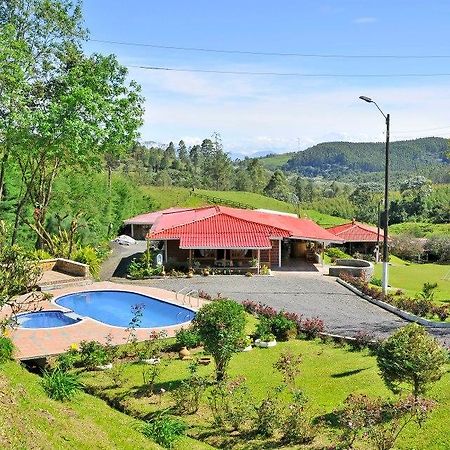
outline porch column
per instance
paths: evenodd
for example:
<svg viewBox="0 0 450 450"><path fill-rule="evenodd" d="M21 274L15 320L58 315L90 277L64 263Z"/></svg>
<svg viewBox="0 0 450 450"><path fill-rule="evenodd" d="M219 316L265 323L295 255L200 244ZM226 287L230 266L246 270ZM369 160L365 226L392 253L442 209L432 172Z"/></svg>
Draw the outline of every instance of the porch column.
<svg viewBox="0 0 450 450"><path fill-rule="evenodd" d="M189 269L192 268L192 249L189 249Z"/></svg>
<svg viewBox="0 0 450 450"><path fill-rule="evenodd" d="M135 225L131 224L131 237L134 238L134 226Z"/></svg>
<svg viewBox="0 0 450 450"><path fill-rule="evenodd" d="M277 242L279 242L278 249L278 267L281 267L282 266L282 262L281 253L282 243L281 239Z"/></svg>
<svg viewBox="0 0 450 450"><path fill-rule="evenodd" d="M168 247L168 242L169 241L165 240L164 247L164 257L165 263L167 263L168 257L168 250L167 245Z"/></svg>
<svg viewBox="0 0 450 450"><path fill-rule="evenodd" d="M257 254L257 262L258 260L257 267L257 273L259 276L260 270L260 250L258 247Z"/></svg>

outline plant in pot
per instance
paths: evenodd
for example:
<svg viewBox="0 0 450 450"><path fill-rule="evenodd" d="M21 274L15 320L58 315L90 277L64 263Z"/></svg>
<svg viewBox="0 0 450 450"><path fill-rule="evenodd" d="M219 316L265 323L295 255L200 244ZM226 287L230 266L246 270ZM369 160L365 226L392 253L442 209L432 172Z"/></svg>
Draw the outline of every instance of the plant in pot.
<svg viewBox="0 0 450 450"><path fill-rule="evenodd" d="M259 262L257 258L252 258L250 261L251 268L252 267L257 267Z"/></svg>
<svg viewBox="0 0 450 450"><path fill-rule="evenodd" d="M272 331L271 323L270 319L263 317L262 316L256 328L256 336L258 337L255 341L255 345L259 347L263 347L265 348L272 347L276 345L276 340L275 336Z"/></svg>
<svg viewBox="0 0 450 450"><path fill-rule="evenodd" d="M245 352L251 351L253 349L252 344L253 342L250 336L247 336L243 339L242 344L242 351Z"/></svg>
<svg viewBox="0 0 450 450"><path fill-rule="evenodd" d="M260 338L255 340L255 345L262 348L266 348L273 347L277 344L276 340L275 335L271 333L266 333L268 334L261 335L261 337Z"/></svg>

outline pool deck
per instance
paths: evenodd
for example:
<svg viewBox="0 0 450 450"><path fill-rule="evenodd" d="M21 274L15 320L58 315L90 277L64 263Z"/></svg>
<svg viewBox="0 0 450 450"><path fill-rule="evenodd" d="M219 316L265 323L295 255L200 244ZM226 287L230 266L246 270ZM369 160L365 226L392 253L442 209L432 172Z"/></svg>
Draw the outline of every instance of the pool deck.
<svg viewBox="0 0 450 450"><path fill-rule="evenodd" d="M68 350L72 344L77 344L84 340L94 340L105 343L110 335L112 344L116 345L125 343L129 335L125 328L111 326L89 318L84 318L80 322L62 327L41 329L35 329L17 328L10 333L15 346L15 358L21 360L41 358L62 353ZM57 310L66 311L68 310L52 302L54 298L67 294L86 291L103 290L126 291L147 295L159 299L168 301L183 306L189 307L195 310L206 301L200 299L197 306L197 298L193 299L193 306L182 304L182 297L177 300L175 292L152 287L122 284L103 281L84 286L71 287L52 290L53 299L39 302L39 310ZM165 330L170 337L182 326L176 325L161 328L143 329L136 329L135 332L138 342L148 339L150 332Z"/></svg>

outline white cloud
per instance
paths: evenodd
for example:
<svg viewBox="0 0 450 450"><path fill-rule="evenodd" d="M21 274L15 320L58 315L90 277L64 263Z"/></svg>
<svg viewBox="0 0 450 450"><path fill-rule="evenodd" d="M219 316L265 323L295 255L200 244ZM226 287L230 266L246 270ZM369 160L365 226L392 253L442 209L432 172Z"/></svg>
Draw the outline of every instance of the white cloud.
<svg viewBox="0 0 450 450"><path fill-rule="evenodd" d="M450 90L445 82L413 85L404 83L394 87L380 87L377 80L368 80L364 88L358 87L362 82L356 81L352 84L332 81L254 77L236 77L220 75L183 73L157 73L142 71L133 71L131 75L141 83L146 100L145 124L142 129L142 139L163 142L185 140L187 145L196 144L216 131L221 133L226 151L250 154L260 151L290 151L302 149L319 142L334 140L367 141L384 141L385 122L374 106L358 100L359 95L367 95L375 99L384 111L391 113L391 133L393 141L436 134L446 136L450 135L450 129L434 132L422 132L421 130L450 125Z"/></svg>

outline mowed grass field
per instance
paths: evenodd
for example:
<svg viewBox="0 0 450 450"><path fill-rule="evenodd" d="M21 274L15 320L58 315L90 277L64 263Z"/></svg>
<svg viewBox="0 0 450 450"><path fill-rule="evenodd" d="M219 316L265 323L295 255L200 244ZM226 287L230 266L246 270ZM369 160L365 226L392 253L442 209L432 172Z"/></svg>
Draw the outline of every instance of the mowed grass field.
<svg viewBox="0 0 450 450"><path fill-rule="evenodd" d="M432 283L437 283L438 286L435 292L435 300L450 306L450 265L442 264L424 264L408 263L396 257L391 257L391 261L389 267L389 285L395 288L399 288L405 291L409 296L413 297L422 290L423 284L427 282ZM375 265L374 277L381 278L382 272L382 263Z"/></svg>
<svg viewBox="0 0 450 450"><path fill-rule="evenodd" d="M245 376L252 397L257 401L262 400L269 391L281 383L281 376L272 367L282 351L287 349L302 356L301 374L298 378L298 385L309 398L308 412L315 418L325 417L341 407L347 396L352 393L362 393L370 396L388 398L392 396L380 378L375 358L366 351L358 352L317 341L290 340L269 349L254 349L248 353L238 353L231 359L230 376ZM100 396L111 401L121 401L133 415L142 416L173 405L169 391L178 385L181 379L187 378L189 361L170 359L156 386L157 390L163 387L167 391L162 398L143 396L142 364L127 364L125 371L127 382L120 388L111 388L111 381L105 373L87 372L83 373L83 382ZM438 406L422 429L411 426L407 427L396 448L423 450L440 450L448 448L449 438L448 418L450 414L450 374L447 373L430 391L429 396L438 401ZM236 434L233 438L223 436L211 427L212 418L205 398L197 414L182 417L190 427L189 435L200 438L214 447L239 449L274 448L255 438L243 442ZM322 426L313 446L308 448L319 449L336 442L338 430L329 425ZM213 366L199 368L201 375L212 375ZM276 448L288 449L303 448L296 446L284 446L277 444ZM357 449L370 448L363 445Z"/></svg>

